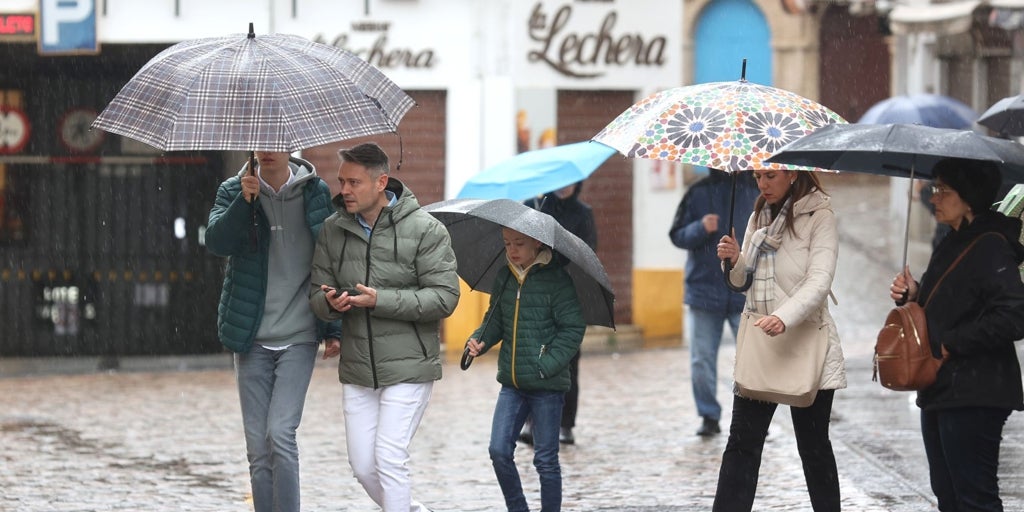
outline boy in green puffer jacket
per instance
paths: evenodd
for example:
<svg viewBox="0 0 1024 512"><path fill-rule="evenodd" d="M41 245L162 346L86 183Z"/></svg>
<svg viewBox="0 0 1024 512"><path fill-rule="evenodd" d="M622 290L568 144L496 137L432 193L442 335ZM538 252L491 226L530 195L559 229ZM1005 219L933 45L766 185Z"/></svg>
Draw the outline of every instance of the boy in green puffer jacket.
<svg viewBox="0 0 1024 512"><path fill-rule="evenodd" d="M484 325L473 334L467 345L470 355L477 357L502 340L499 356L497 379L502 385L494 411L489 448L489 454L509 512L529 511L514 458L516 441L527 417L532 416L535 454L534 461L541 487L541 510L560 511L562 489L558 438L565 392L570 388L570 361L579 349L586 326L573 282L565 268L567 260L534 239L511 229L503 228L503 235L508 263L497 275Z"/></svg>

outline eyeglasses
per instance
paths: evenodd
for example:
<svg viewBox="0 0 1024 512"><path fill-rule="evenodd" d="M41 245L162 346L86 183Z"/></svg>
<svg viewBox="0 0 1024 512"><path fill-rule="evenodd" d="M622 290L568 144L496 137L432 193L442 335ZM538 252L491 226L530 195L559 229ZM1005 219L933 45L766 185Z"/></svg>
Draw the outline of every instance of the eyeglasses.
<svg viewBox="0 0 1024 512"><path fill-rule="evenodd" d="M930 188L932 195L936 197L940 197L944 195L953 191L950 187L943 185L932 185Z"/></svg>

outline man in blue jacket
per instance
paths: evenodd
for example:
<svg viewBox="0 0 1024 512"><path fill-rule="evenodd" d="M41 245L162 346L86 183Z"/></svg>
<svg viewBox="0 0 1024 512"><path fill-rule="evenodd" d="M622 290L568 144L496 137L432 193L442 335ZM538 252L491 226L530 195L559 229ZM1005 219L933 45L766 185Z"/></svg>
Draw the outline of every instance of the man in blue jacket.
<svg viewBox="0 0 1024 512"><path fill-rule="evenodd" d="M205 239L210 252L228 258L218 314L218 338L234 355L255 512L298 512L300 508L299 462L296 436L320 341L340 340L340 322L320 322L309 307L310 271L315 243L324 220L333 212L329 187L316 173L312 163L281 152L255 152L259 162L254 175L247 166L220 185L209 218ZM338 344L328 343L324 358L336 356Z"/></svg>
<svg viewBox="0 0 1024 512"><path fill-rule="evenodd" d="M690 345L691 383L698 414L702 417L702 422L696 433L700 436L711 436L720 433L721 407L717 399L717 360L724 322L728 321L733 333L737 333L745 297L727 287L716 250L717 241L729 230L728 221L731 206L737 240L741 245L744 231L759 192L750 172L737 172L735 202L732 201L732 176L724 171L709 169L709 174L689 187L677 209L669 235L674 245L688 251L685 273L685 303L688 307L686 320Z"/></svg>

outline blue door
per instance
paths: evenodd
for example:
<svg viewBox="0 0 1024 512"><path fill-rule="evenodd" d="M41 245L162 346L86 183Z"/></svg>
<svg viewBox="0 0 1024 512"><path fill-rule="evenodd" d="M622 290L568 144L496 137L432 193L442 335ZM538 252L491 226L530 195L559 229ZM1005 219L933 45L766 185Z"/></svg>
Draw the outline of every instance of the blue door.
<svg viewBox="0 0 1024 512"><path fill-rule="evenodd" d="M698 20L695 36L695 56L694 83L700 83L739 80L743 58L747 59L746 77L748 81L772 86L772 60L771 35L765 17L758 7L751 0L714 0L705 6Z"/></svg>

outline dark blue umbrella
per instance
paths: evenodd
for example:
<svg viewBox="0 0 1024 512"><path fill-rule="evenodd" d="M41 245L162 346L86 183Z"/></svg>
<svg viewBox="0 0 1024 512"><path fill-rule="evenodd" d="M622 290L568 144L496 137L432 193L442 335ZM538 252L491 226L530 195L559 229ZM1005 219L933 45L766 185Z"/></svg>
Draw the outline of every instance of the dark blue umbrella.
<svg viewBox="0 0 1024 512"><path fill-rule="evenodd" d="M521 201L560 189L586 179L617 150L598 142L584 141L575 143L521 153L483 171L469 179L456 197L460 199L511 199Z"/></svg>
<svg viewBox="0 0 1024 512"><path fill-rule="evenodd" d="M858 124L916 124L938 128L962 129L971 127L978 118L978 114L969 106L951 97L934 94L897 95L875 104L858 120Z"/></svg>

